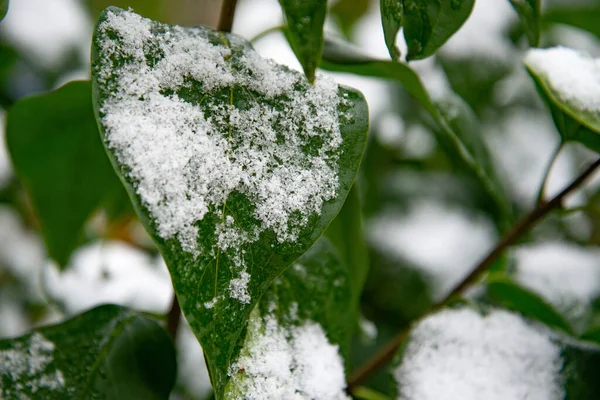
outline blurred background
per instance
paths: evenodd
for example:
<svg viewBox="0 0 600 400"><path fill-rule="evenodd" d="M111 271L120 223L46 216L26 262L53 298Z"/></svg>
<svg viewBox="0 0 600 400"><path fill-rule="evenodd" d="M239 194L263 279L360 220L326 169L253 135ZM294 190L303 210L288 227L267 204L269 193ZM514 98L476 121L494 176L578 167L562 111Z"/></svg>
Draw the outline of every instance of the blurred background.
<svg viewBox="0 0 600 400"><path fill-rule="evenodd" d="M366 239L370 249L371 269L362 300L361 328L354 345L353 364L357 366L400 329L456 284L495 243L501 230L488 199L473 179L455 170L435 141L431 125L415 102L399 85L386 81L332 73L338 82L362 90L369 104L371 125L368 146L359 177ZM135 216L125 196L121 205L100 210L89 220L66 270L61 271L47 256L33 209L12 169L3 139L0 143L0 338L21 335L33 326L58 322L97 304L112 302L155 313L166 313L171 305L172 291L169 275L161 258ZM520 61L528 45L517 16L507 0L478 0L469 20L435 57L412 63L434 98L453 92L464 98L481 120L481 134L486 140L518 216L533 208L546 169L559 143L559 134ZM163 22L184 25L217 25L221 2L217 0L12 0L5 20L0 23L0 116L21 98L55 89L72 80L89 79L90 42L95 19L103 8L113 4ZM571 317L572 323L582 329L600 320L600 179L598 175L566 203L571 211L553 215L537 226L498 266ZM542 46L566 45L600 58L600 1L545 0ZM330 0L330 13L325 25L328 33L346 38L374 57L388 58L381 27L378 0ZM201 349L187 326L178 333L179 379L174 399L205 399L212 393ZM265 30L284 24L277 0L239 0L232 31L250 40ZM551 171L546 193L555 194L570 182L595 156L579 144L569 144L560 154ZM255 48L263 55L298 70L302 70L280 31L274 31L255 40ZM369 384L387 393L389 377L381 372Z"/></svg>

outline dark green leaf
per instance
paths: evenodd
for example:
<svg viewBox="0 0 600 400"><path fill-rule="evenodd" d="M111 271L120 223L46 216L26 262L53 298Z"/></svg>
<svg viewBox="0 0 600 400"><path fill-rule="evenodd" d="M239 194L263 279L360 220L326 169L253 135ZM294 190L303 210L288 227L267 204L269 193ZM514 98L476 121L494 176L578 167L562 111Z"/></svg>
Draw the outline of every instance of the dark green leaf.
<svg viewBox="0 0 600 400"><path fill-rule="evenodd" d="M563 316L544 300L536 294L516 284L508 279L498 277L487 282L487 293L492 300L507 308L517 311L525 316L539 321L550 327L559 329L567 333L572 334L573 330L569 323L565 320Z"/></svg>
<svg viewBox="0 0 600 400"><path fill-rule="evenodd" d="M469 16L476 0L403 0L404 8L404 34L408 49L407 60L415 60L427 58L432 55L462 26Z"/></svg>
<svg viewBox="0 0 600 400"><path fill-rule="evenodd" d="M184 314L202 344L217 397L222 396L236 344L254 306L273 280L315 243L339 211L352 185L360 163L366 139L368 116L366 104L360 93L320 79L311 86L302 75L263 59L241 38L202 27L184 29L160 24L143 19L133 13L111 8L103 14L96 29L93 48L93 72L98 118L113 161L127 182L139 215L166 260Z"/></svg>
<svg viewBox="0 0 600 400"><path fill-rule="evenodd" d="M286 35L291 47L304 70L306 76L311 83L314 83L316 69L320 61L323 48L323 27L327 11L327 4L326 0L279 0L284 12L288 29L287 28Z"/></svg>
<svg viewBox="0 0 600 400"><path fill-rule="evenodd" d="M9 0L0 0L0 21L3 20L6 15L8 11L9 5Z"/></svg>
<svg viewBox="0 0 600 400"><path fill-rule="evenodd" d="M539 46L541 26L541 4L540 0L510 0L510 2L519 15L528 37L530 46L535 47Z"/></svg>
<svg viewBox="0 0 600 400"><path fill-rule="evenodd" d="M589 341L597 343L600 345L600 326L596 326L588 330L581 335L581 339L587 341Z"/></svg>
<svg viewBox="0 0 600 400"><path fill-rule="evenodd" d="M600 16L600 4L594 4L590 4L579 6L568 5L567 7L554 7L543 14L542 19L545 25L552 24L561 24L568 25L585 30L600 38L600 24L598 24Z"/></svg>
<svg viewBox="0 0 600 400"><path fill-rule="evenodd" d="M0 396L4 399L107 399L156 400L169 398L169 394L175 383L176 371L175 349L171 340L164 330L154 321L117 306L105 305L93 309L61 324L38 329L22 337L0 341Z"/></svg>
<svg viewBox="0 0 600 400"><path fill-rule="evenodd" d="M380 0L381 17L384 36L384 39L390 55L393 60L398 60L401 55L400 51L396 45L396 38L399 31L403 24L403 1L399 0Z"/></svg>
<svg viewBox="0 0 600 400"><path fill-rule="evenodd" d="M349 38L352 32L352 29L357 21L361 19L367 12L370 4L370 0L339 0L331 7L330 11L331 15L336 18L337 22L346 38Z"/></svg>
<svg viewBox="0 0 600 400"><path fill-rule="evenodd" d="M435 131L439 143L448 155L476 176L496 204L504 218L508 220L512 219L509 202L504 193L501 182L495 173L483 141L477 119L468 105L457 96L452 96L442 101L434 102L429 95L419 77L407 64L397 62L377 60L364 55L355 47L345 42L326 39L321 67L330 71L351 73L359 75L389 79L400 83L405 90L418 101L437 123L439 128Z"/></svg>
<svg viewBox="0 0 600 400"><path fill-rule="evenodd" d="M588 74L591 68L595 71L595 60L572 49L560 48L539 50L531 50L524 62L541 96L550 109L555 125L564 142L575 141L580 142L596 152L600 152L600 112L592 105L586 103L585 93L581 94L574 91L581 88L582 82L576 82L578 74ZM566 57L577 63L577 68L588 68L584 71L570 70L560 70L552 72L552 78L549 65L558 62L564 62ZM570 85L565 84L565 77L558 74L568 74L572 81ZM557 83L552 80L563 80ZM545 58L545 64L540 62Z"/></svg>
<svg viewBox="0 0 600 400"><path fill-rule="evenodd" d="M306 371L314 360L321 360L322 364L332 366L343 372L343 361L339 357L339 364L328 352L324 354L323 342L312 339L311 345L317 347L310 349L323 354L297 354L293 348L293 342L302 340L302 334L309 326L314 333L315 324L324 332L328 343L339 346L339 353L347 359L355 321L355 308L349 305L352 295L351 278L342 258L327 237L322 236L314 246L273 282L258 304L250 319L247 332L239 354L240 358L234 362L235 371L226 390L225 399L246 398L251 394L255 398L293 398L273 394L287 392L300 393L309 398L315 398L305 391L310 384L305 378L310 372ZM324 394L323 398L334 398L335 386L338 386L336 399L342 394L345 384L344 374L338 375L331 369L326 371L331 377L331 397ZM269 360L278 355L277 371L272 375L268 375ZM249 390L254 386L248 382L262 381L258 386L270 392L259 393ZM292 377L297 373L297 378L286 381L280 377L287 374L282 369L289 368ZM266 341L270 344L270 348L262 349L258 343L264 341L264 335L271 335ZM277 391L271 391L284 383L299 385L295 387L279 387ZM260 367L250 367L252 362L253 358ZM336 382L335 377L342 380Z"/></svg>
<svg viewBox="0 0 600 400"><path fill-rule="evenodd" d="M107 6L116 6L125 9L131 8L141 15L154 20L159 20L165 22L165 11L169 10L167 9L168 0L86 0L89 4L94 18L98 16Z"/></svg>
<svg viewBox="0 0 600 400"><path fill-rule="evenodd" d="M115 195L123 191L121 183L117 177L104 151L93 112L90 82L71 82L50 93L32 97L19 101L7 114L7 144L16 172L30 197L39 221L49 254L61 266L65 266L71 253L78 244L83 225L93 212Z"/></svg>

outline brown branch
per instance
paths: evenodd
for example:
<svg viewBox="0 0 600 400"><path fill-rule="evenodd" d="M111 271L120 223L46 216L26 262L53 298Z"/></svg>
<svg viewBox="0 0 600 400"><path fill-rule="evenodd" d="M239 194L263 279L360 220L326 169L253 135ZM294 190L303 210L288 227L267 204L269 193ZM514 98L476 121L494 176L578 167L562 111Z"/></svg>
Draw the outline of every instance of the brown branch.
<svg viewBox="0 0 600 400"><path fill-rule="evenodd" d="M219 21L216 29L223 32L231 32L237 0L223 0ZM173 294L172 304L168 314L166 329L175 342L181 319L181 311L177 296Z"/></svg>
<svg viewBox="0 0 600 400"><path fill-rule="evenodd" d="M577 177L570 185L549 201L540 203L536 208L517 223L502 239L495 247L471 272L468 276L455 287L440 301L434 304L425 316L440 309L451 299L461 294L474 283L478 281L488 269L507 248L516 242L518 238L530 229L539 221L549 214L552 210L562 207L562 202L566 196L581 186L594 172L600 165L600 157ZM351 376L348 382L348 391L362 384L374 373L389 363L398 349L406 338L410 330L410 326L401 331L364 365Z"/></svg>
<svg viewBox="0 0 600 400"><path fill-rule="evenodd" d="M231 32L237 0L223 0L223 2L220 15L219 22L217 26L217 30L224 32Z"/></svg>

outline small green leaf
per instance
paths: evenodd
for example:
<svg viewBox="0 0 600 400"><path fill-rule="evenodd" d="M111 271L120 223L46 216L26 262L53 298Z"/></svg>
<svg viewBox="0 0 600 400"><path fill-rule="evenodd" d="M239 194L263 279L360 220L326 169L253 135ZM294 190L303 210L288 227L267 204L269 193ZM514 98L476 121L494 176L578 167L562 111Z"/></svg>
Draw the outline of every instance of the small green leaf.
<svg viewBox="0 0 600 400"><path fill-rule="evenodd" d="M0 0L0 21L2 21L6 15L8 11L9 5L9 0Z"/></svg>
<svg viewBox="0 0 600 400"><path fill-rule="evenodd" d="M550 327L559 329L569 334L573 334L573 329L563 316L544 300L536 294L518 285L506 278L496 277L487 282L487 293L491 299L505 307L519 312L525 316L539 321Z"/></svg>
<svg viewBox="0 0 600 400"><path fill-rule="evenodd" d="M92 68L97 116L109 154L127 183L140 218L160 250L168 266L182 310L203 347L217 397L222 398L236 344L255 305L274 279L315 243L342 207L358 170L366 140L369 111L361 94L320 76L313 86L300 74L261 58L244 39L204 27L184 28L160 24L119 9L110 8L101 17L94 35Z"/></svg>
<svg viewBox="0 0 600 400"><path fill-rule="evenodd" d="M304 70L306 76L310 83L314 83L315 79L315 72L320 61L323 48L323 27L327 11L327 4L326 0L279 0L285 15L287 26L286 35L291 47Z"/></svg>
<svg viewBox="0 0 600 400"><path fill-rule="evenodd" d="M403 1L399 0L380 0L380 5L382 25L383 29L385 42L392 60L398 60L401 55L400 51L396 45L396 39L398 32L403 24Z"/></svg>
<svg viewBox="0 0 600 400"><path fill-rule="evenodd" d="M510 3L517 12L526 31L529 41L530 46L535 47L539 46L541 26L541 4L540 0L510 0Z"/></svg>
<svg viewBox="0 0 600 400"><path fill-rule="evenodd" d="M404 8L404 34L408 49L407 60L415 60L427 58L435 53L467 20L475 4L475 0L403 0Z"/></svg>
<svg viewBox="0 0 600 400"><path fill-rule="evenodd" d="M600 100L593 84L600 76L597 66L598 61L586 55L575 50L563 47L558 47L547 49L531 49L525 57L524 62L542 97L549 107L558 131L565 142L572 141L580 142L596 152L600 152Z"/></svg>
<svg viewBox="0 0 600 400"><path fill-rule="evenodd" d="M85 222L101 205L123 191L122 185L115 173L104 151L93 112L90 82L71 82L50 93L31 97L20 101L7 113L7 145L17 174L30 197L39 221L49 254L62 268L66 265L70 255L79 242L81 232Z"/></svg>
<svg viewBox="0 0 600 400"><path fill-rule="evenodd" d="M321 67L326 70L394 80L401 84L404 89L419 102L437 123L439 128L435 131L439 143L447 154L476 177L494 201L504 219L508 221L512 219L511 207L503 189L502 184L494 169L482 138L480 129L475 116L473 112L465 102L457 96L451 96L444 100L433 102L416 72L407 65L403 63L374 59L361 53L359 49L343 41L326 39Z"/></svg>
<svg viewBox="0 0 600 400"><path fill-rule="evenodd" d="M345 378L343 356L347 361L355 320L355 307L348 305L352 295L349 272L342 258L327 237L322 236L314 246L273 282L251 315L247 331L238 355L232 365L232 375L226 389L224 398L288 399L300 394L304 398L344 399ZM311 379L318 370L328 374L328 379Z"/></svg>
<svg viewBox="0 0 600 400"><path fill-rule="evenodd" d="M93 309L58 325L41 328L25 336L0 341L0 397L4 399L104 399L108 400L124 398L135 400L168 399L176 378L176 361L173 343L165 331L154 321L117 306L105 305Z"/></svg>

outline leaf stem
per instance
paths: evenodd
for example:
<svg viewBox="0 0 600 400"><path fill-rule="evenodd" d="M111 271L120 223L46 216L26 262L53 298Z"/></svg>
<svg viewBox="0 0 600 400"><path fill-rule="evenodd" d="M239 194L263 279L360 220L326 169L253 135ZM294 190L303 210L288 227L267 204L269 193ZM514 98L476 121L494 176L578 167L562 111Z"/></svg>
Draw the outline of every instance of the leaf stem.
<svg viewBox="0 0 600 400"><path fill-rule="evenodd" d="M223 0L217 30L223 32L231 32L237 0ZM167 317L167 323L166 330L175 342L181 319L181 311L177 296L173 294L172 304Z"/></svg>
<svg viewBox="0 0 600 400"><path fill-rule="evenodd" d="M480 261L467 277L451 290L449 294L440 301L434 304L425 315L432 313L440 309L456 296L461 294L474 283L478 281L487 270L507 248L516 242L519 237L530 229L538 222L555 209L562 207L563 199L569 194L580 187L600 166L600 157L587 168L561 192L549 201L544 201L536 206L536 208L519 221L500 241L490 253ZM348 382L348 388L349 392L363 383L374 373L385 366L392 360L395 353L407 337L410 330L410 325L401 331L364 365L351 376Z"/></svg>
<svg viewBox="0 0 600 400"><path fill-rule="evenodd" d="M538 206L544 202L545 196L545 191L551 171L556 162L557 158L564 146L565 143L562 139L559 145L554 152L546 167L543 178L541 186L539 190L538 195L536 201L536 206Z"/></svg>
<svg viewBox="0 0 600 400"><path fill-rule="evenodd" d="M232 28L235 10L237 4L237 0L223 0L219 21L217 27L217 31L227 32L231 32Z"/></svg>

